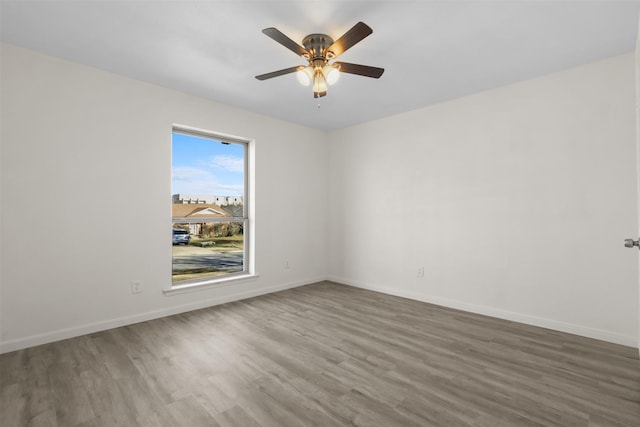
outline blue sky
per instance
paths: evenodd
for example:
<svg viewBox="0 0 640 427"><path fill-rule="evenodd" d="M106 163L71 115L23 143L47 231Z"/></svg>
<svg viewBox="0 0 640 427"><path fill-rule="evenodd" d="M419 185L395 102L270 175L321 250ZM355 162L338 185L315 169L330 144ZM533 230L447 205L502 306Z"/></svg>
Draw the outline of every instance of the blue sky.
<svg viewBox="0 0 640 427"><path fill-rule="evenodd" d="M243 196L244 155L244 144L225 144L215 140L177 133L173 133L172 146L172 194L182 193L186 194L203 195Z"/></svg>

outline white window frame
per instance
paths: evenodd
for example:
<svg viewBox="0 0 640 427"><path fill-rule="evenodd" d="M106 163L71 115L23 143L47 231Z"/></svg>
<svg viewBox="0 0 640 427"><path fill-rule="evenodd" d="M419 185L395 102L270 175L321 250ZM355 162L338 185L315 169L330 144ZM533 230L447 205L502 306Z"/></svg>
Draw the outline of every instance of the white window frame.
<svg viewBox="0 0 640 427"><path fill-rule="evenodd" d="M243 206L243 217L235 217L207 218L207 222L217 223L232 222L243 222L243 271L209 278L193 279L177 282L171 281L171 273L169 277L169 283L164 287L163 292L166 296L235 284L243 281L252 280L258 277L255 271L255 242L254 197L255 180L254 176L255 164L255 140L211 131L183 125L173 124L170 134L178 133L210 139L226 143L244 144L244 183ZM186 223L201 223L202 219L194 218L180 221ZM168 245L170 252L173 244L169 241ZM170 217L170 218L172 226L174 218Z"/></svg>

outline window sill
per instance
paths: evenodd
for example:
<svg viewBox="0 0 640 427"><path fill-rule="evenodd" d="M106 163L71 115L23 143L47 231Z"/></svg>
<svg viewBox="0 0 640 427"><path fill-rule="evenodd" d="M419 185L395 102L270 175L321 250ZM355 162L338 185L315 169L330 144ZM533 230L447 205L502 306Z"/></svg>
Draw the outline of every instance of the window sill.
<svg viewBox="0 0 640 427"><path fill-rule="evenodd" d="M197 291L213 289L250 281L256 280L259 276L255 274L242 274L220 279L215 279L179 285L175 285L168 289L163 290L163 294L166 296L170 296L193 292Z"/></svg>

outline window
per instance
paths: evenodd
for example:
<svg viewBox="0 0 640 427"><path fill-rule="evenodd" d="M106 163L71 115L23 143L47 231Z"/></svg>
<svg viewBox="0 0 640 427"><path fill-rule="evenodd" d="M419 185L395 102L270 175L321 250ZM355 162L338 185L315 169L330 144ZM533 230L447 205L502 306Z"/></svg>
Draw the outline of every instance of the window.
<svg viewBox="0 0 640 427"><path fill-rule="evenodd" d="M214 283L221 280L249 274L249 256L248 161L249 141L221 136L214 133L174 126L172 136L172 288Z"/></svg>

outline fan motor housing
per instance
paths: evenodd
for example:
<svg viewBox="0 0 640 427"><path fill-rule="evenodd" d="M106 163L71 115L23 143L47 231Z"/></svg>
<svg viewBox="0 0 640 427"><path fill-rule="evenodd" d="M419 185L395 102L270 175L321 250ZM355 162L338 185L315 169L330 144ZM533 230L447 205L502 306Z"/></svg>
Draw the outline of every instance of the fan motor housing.
<svg viewBox="0 0 640 427"><path fill-rule="evenodd" d="M317 59L321 59L325 61L333 57L333 52L325 52L326 49L333 44L334 40L329 36L325 34L310 34L303 39L302 43L304 47L310 54L308 60L313 61Z"/></svg>

